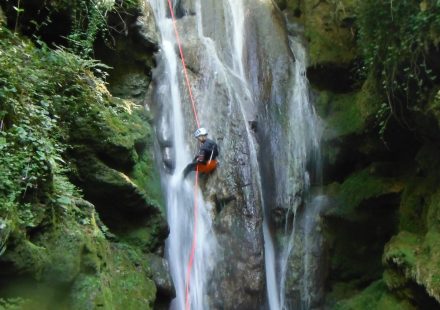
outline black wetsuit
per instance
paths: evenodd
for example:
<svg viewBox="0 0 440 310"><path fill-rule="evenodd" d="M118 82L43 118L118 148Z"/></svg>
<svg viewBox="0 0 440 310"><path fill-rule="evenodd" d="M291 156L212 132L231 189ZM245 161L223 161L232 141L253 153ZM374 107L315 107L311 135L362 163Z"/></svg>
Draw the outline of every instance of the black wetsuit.
<svg viewBox="0 0 440 310"><path fill-rule="evenodd" d="M213 140L207 139L206 139L201 146L197 155L196 155L191 163L187 165L183 172L184 177L186 177L189 172L194 171L196 170L196 166L200 163L205 164L209 161L211 160L215 160L219 154L219 150L218 146Z"/></svg>

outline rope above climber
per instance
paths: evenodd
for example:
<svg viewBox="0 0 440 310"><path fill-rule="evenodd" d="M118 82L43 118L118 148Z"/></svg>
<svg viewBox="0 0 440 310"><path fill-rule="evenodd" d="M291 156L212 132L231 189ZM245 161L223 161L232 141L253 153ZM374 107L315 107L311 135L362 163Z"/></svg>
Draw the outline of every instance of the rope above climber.
<svg viewBox="0 0 440 310"><path fill-rule="evenodd" d="M197 171L203 173L208 174L212 172L216 169L218 162L216 159L219 154L219 149L217 144L212 140L207 138L208 134L207 130L202 127L195 130L194 137L200 142L200 146L199 150L197 154L194 158L192 162L187 165L183 172L184 179L192 171Z"/></svg>

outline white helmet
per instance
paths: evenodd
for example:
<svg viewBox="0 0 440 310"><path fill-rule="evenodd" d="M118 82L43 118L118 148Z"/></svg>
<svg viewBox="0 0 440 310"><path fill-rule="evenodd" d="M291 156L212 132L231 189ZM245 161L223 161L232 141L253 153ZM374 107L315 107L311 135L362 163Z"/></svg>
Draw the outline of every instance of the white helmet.
<svg viewBox="0 0 440 310"><path fill-rule="evenodd" d="M208 133L206 129L202 127L198 128L194 133L194 137L197 138L201 136L209 135L208 134Z"/></svg>

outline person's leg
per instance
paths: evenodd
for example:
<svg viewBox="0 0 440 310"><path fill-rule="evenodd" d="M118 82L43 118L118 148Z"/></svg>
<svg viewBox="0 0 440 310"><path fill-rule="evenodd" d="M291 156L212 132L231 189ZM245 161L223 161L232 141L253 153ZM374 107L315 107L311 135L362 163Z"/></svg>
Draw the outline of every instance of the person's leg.
<svg viewBox="0 0 440 310"><path fill-rule="evenodd" d="M186 178L186 177L191 171L195 171L196 169L197 163L193 163L195 162L188 164L183 171L183 177Z"/></svg>

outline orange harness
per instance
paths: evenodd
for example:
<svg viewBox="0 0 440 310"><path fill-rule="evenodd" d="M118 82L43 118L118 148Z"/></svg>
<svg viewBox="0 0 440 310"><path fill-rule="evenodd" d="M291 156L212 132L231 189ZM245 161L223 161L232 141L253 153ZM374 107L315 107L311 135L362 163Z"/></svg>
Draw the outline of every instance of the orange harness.
<svg viewBox="0 0 440 310"><path fill-rule="evenodd" d="M206 174L210 173L216 169L217 165L217 160L211 160L206 163L207 164L202 163L198 163L197 166L197 171L201 172L202 173L206 173Z"/></svg>

